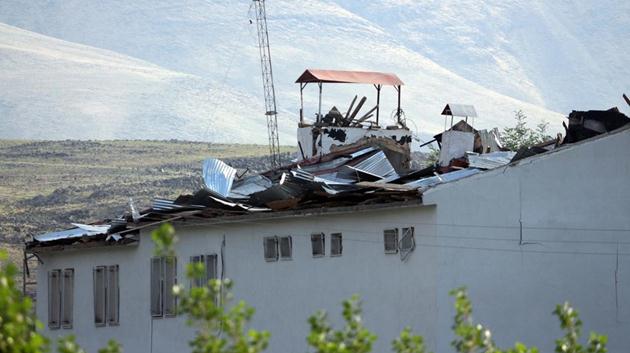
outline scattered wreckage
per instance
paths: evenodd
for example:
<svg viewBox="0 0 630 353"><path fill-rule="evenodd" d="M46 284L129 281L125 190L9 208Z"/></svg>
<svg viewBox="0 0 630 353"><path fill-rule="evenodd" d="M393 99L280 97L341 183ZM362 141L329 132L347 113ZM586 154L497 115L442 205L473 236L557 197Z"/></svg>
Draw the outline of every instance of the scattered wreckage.
<svg viewBox="0 0 630 353"><path fill-rule="evenodd" d="M399 99L396 114L398 125L382 129L378 125L380 89L382 85L393 85L399 94L402 81L392 74L322 70L307 70L299 79L301 93L308 82L316 82L321 90L321 83L371 83L377 88L377 106L357 119L365 98L353 109L357 96L353 99L345 115L334 107L324 117L321 113L321 104L314 124L304 123L302 108L298 139L302 159L257 175L237 175L236 169L217 159L208 159L203 162L202 174L205 186L194 193L180 196L174 200L154 199L151 208L138 212L130 201L130 211L120 217L91 224L75 224L71 229L34 236L25 246L28 253L63 249L68 246L83 247L110 245L123 245L138 242L139 230L167 222L240 222L268 213L300 216L314 209L321 213L328 209L380 206L384 204L421 202L423 192L434 186L464 178L513 163L521 159L551 150L620 128L630 123L630 119L615 108L605 111L571 112L565 136L517 151L509 151L502 147L498 129L476 131L467 119L477 117L473 106L448 104L441 115L451 116L451 126L427 143L438 142L440 153L438 162L418 170L410 169L410 147L411 135L402 118ZM352 139L330 138L338 143L322 144L323 136L334 129L341 129L348 137L348 132L354 130ZM376 122L367 122L375 110ZM464 118L453 125L453 116ZM305 153L304 143L309 147Z"/></svg>

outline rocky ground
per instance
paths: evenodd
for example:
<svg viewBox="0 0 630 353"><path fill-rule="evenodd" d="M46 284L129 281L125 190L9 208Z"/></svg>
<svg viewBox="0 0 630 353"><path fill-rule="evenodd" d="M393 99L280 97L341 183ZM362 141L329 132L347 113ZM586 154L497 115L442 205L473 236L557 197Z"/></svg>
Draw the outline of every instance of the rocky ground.
<svg viewBox="0 0 630 353"><path fill-rule="evenodd" d="M254 173L268 169L266 146L244 145L220 145L204 143L172 141L0 141L0 242L17 244L22 243L26 236L69 227L71 222L87 222L115 216L125 211L130 197L139 209L149 206L155 196L170 198L197 190L200 186L201 164L203 159L210 157L220 158L241 171L248 169ZM294 149L284 148L286 159Z"/></svg>
<svg viewBox="0 0 630 353"><path fill-rule="evenodd" d="M17 262L21 257L20 247L27 236L71 227L71 222L86 223L100 219L114 217L126 211L130 197L139 210L148 207L154 197L174 198L183 193L192 193L201 187L201 162L208 157L220 158L241 172L248 170L253 173L269 169L267 158L268 146L235 144L231 145L180 141L14 141L0 140L0 247L10 249L11 256ZM285 146L283 159L287 161L294 157L295 149ZM424 154L414 153L414 166L418 167L424 161Z"/></svg>

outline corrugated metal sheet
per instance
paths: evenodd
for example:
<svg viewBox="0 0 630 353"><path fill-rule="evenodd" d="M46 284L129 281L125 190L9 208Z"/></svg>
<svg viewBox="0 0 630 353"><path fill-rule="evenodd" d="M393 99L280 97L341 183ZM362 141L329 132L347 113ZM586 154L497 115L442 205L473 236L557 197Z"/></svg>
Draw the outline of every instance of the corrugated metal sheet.
<svg viewBox="0 0 630 353"><path fill-rule="evenodd" d="M516 154L516 152L508 151L499 151L490 153L478 155L467 155L470 168L491 169L509 164L512 159Z"/></svg>
<svg viewBox="0 0 630 353"><path fill-rule="evenodd" d="M438 184L449 182L467 177L481 172L481 170L473 168L469 168L442 174L438 176L431 177L422 179L405 184L404 185L420 189L425 190L429 188Z"/></svg>
<svg viewBox="0 0 630 353"><path fill-rule="evenodd" d="M359 163L353 166L345 166L350 169L358 171L381 178L388 178L392 176L397 174L394 168L383 151L378 151L378 152Z"/></svg>
<svg viewBox="0 0 630 353"><path fill-rule="evenodd" d="M110 225L100 225L96 226L92 225L77 224L73 224L76 228L69 229L64 231L52 232L34 236L34 239L40 242L44 242L56 240L66 239L73 238L77 238L85 236L91 236L103 234L106 234L110 227Z"/></svg>
<svg viewBox="0 0 630 353"><path fill-rule="evenodd" d="M399 86L404 84L398 76L392 73L358 71L327 70L314 69L307 69L296 81L296 83L310 83L314 82L331 83L354 83L375 84Z"/></svg>
<svg viewBox="0 0 630 353"><path fill-rule="evenodd" d="M463 117L477 117L477 113L473 105L455 104L450 103L445 106L441 114L442 115L454 116Z"/></svg>
<svg viewBox="0 0 630 353"><path fill-rule="evenodd" d="M236 171L236 170L220 160L216 159L206 159L203 163L203 179L205 184L205 188L209 191L225 198L228 197Z"/></svg>
<svg viewBox="0 0 630 353"><path fill-rule="evenodd" d="M244 199L248 198L251 194L265 190L272 186L272 182L267 178L263 176L259 175L254 175L235 182L232 187L229 196L231 198L240 199Z"/></svg>

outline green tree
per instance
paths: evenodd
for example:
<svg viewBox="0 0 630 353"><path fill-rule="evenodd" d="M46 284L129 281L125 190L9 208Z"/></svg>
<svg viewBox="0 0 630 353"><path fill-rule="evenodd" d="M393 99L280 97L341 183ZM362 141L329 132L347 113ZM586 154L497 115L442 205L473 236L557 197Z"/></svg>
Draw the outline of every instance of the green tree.
<svg viewBox="0 0 630 353"><path fill-rule="evenodd" d="M36 329L41 329L42 325L35 318L33 313L32 302L29 298L22 295L16 286L15 278L18 273L16 266L9 262L7 253L0 249L0 352L11 353L35 353L46 352L49 348L49 343L48 339L38 333Z"/></svg>
<svg viewBox="0 0 630 353"><path fill-rule="evenodd" d="M371 351L372 343L376 340L376 336L363 326L361 318L361 303L358 296L354 296L350 299L342 302L343 308L342 314L346 324L342 330L334 330L329 322L325 311L319 311L308 319L310 327L310 332L307 338L308 344L315 349L316 353L367 353Z"/></svg>
<svg viewBox="0 0 630 353"><path fill-rule="evenodd" d="M527 126L527 117L522 110L514 111L516 123L515 127L509 127L504 129L501 135L503 146L513 151L518 151L520 148L532 146L550 139L551 137L547 134L548 122L542 122L537 125L535 129L532 129Z"/></svg>

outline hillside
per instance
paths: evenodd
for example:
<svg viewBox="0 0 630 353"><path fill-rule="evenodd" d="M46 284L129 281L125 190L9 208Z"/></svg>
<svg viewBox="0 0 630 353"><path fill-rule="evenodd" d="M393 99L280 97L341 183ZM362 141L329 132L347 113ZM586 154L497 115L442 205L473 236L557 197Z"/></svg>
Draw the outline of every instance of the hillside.
<svg viewBox="0 0 630 353"><path fill-rule="evenodd" d="M237 90L219 92L215 82L192 75L171 71L150 63L113 52L59 40L0 23L0 75L3 87L0 91L0 138L41 139L104 139L134 138L161 139L174 138L211 141L228 143L233 141L266 143L266 125L263 119L252 119L246 125L234 117L246 118L256 114L251 96ZM283 141L289 137L283 134Z"/></svg>
<svg viewBox="0 0 630 353"><path fill-rule="evenodd" d="M266 138L264 122L255 29L248 21L253 18L249 1L217 2L193 0L181 5L166 1L103 2L86 4L75 0L53 3L40 0L25 2L10 0L0 3L0 21L12 26L3 26L0 41L0 61L0 79L17 89L0 91L1 137L37 138L174 138L207 141L264 143ZM407 85L403 89L403 107L412 127L423 137L440 131L444 123L439 113L446 102L474 103L481 116L476 122L479 128L510 125L513 110L523 109L534 123L544 119L556 128L566 111L561 114L541 106L547 100L534 98L538 95L515 94L501 85L489 90L487 82L476 82L464 69L444 66L425 48L407 40L412 35L396 33L395 21L382 22L374 12L361 14L362 7L352 2L314 1L310 2L270 1L268 5L270 33L280 112L281 142L293 145L299 100L295 78L307 67L320 67L390 71L398 73ZM334 90L330 85L324 92L324 108L334 105L345 108L357 90L357 86L344 86ZM150 73L113 68L104 63L123 60L127 66L151 67ZM394 93L388 90L383 93L383 110L393 110ZM309 86L306 102L311 117L317 92ZM108 57L100 61L68 59L79 52L88 59L98 55ZM501 82L521 81L519 77L503 71ZM358 90L369 95L367 106L374 105L373 89ZM56 56L43 56L41 52L55 50Z"/></svg>
<svg viewBox="0 0 630 353"><path fill-rule="evenodd" d="M200 188L201 161L210 157L221 158L242 172L248 167L253 172L267 170L267 145L224 145L178 141L16 141L0 140L0 238L0 242L21 242L26 235L68 228L71 222L83 223L117 216L128 210L128 202L131 197L138 209L146 208L154 197L175 197L182 193L190 193ZM283 148L287 152L293 149Z"/></svg>

